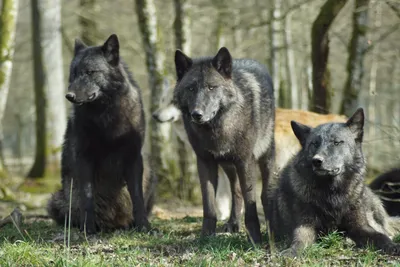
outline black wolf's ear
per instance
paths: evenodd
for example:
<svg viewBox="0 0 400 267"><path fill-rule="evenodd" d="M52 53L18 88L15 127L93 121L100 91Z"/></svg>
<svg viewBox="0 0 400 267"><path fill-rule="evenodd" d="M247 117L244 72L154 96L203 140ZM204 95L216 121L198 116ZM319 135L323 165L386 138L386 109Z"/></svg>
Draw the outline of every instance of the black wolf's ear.
<svg viewBox="0 0 400 267"><path fill-rule="evenodd" d="M312 128L303 124L299 123L295 121L291 121L291 126L294 133L302 146L304 146L308 137L308 136L310 133Z"/></svg>
<svg viewBox="0 0 400 267"><path fill-rule="evenodd" d="M216 56L212 59L212 64L217 71L224 77L226 78L230 78L231 77L232 69L232 58L230 54L230 53L226 47L221 47L223 48L220 48Z"/></svg>
<svg viewBox="0 0 400 267"><path fill-rule="evenodd" d="M108 63L115 66L116 65L118 65L119 61L119 42L118 38L116 34L112 34L107 40L104 44L102 48L104 55Z"/></svg>
<svg viewBox="0 0 400 267"><path fill-rule="evenodd" d="M192 59L184 54L181 50L177 49L175 53L175 64L177 76L178 80L181 80L186 72L187 72L192 65L193 63Z"/></svg>
<svg viewBox="0 0 400 267"><path fill-rule="evenodd" d="M358 108L354 114L350 117L346 123L346 125L355 136L355 140L361 142L362 142L363 137L364 117L364 112L362 108Z"/></svg>
<svg viewBox="0 0 400 267"><path fill-rule="evenodd" d="M77 38L75 39L74 50L74 55L78 54L81 50L87 47L87 45L81 40Z"/></svg>

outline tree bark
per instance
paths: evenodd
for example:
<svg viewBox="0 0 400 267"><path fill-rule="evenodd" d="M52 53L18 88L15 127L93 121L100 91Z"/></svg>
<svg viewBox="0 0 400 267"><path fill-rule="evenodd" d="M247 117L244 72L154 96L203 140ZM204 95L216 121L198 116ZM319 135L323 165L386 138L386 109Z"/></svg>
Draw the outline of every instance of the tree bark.
<svg viewBox="0 0 400 267"><path fill-rule="evenodd" d="M60 156L64 133L66 126L66 109L64 97L64 86L61 34L60 30L61 24L61 4L60 0L31 0L32 18L33 54L34 79L36 116L36 144L35 161L28 175L31 178L44 177L46 170L46 166L50 166L54 172L59 169Z"/></svg>
<svg viewBox="0 0 400 267"><path fill-rule="evenodd" d="M188 12L188 0L174 0L175 14L174 26L175 42L176 49L181 49L185 54L190 54L191 45L190 26L190 18ZM182 199L186 199L192 202L194 187L196 186L191 182L195 180L189 169L190 161L193 157L191 157L190 153L190 147L176 134L177 140L177 147L179 160L180 172L181 176L178 188L178 197Z"/></svg>
<svg viewBox="0 0 400 267"><path fill-rule="evenodd" d="M155 5L153 0L135 0L137 17L146 59L146 63L148 74L148 80L150 91L150 113L152 114L158 107L159 100L163 89L163 76L164 68L163 57L160 48L157 20ZM152 165L161 183L168 180L173 177L174 168L169 164L167 152L169 150L170 144L166 137L170 134L164 134L164 131L168 130L154 120L150 120L150 124L148 128L148 134L150 138L150 148L152 161Z"/></svg>
<svg viewBox="0 0 400 267"><path fill-rule="evenodd" d="M327 0L321 8L320 12L313 24L311 36L312 44L312 49L311 53L312 57L313 73L313 91L311 107L314 112L325 114L329 112L331 94L330 75L328 66L329 46L329 29L334 20L347 1L348 0Z"/></svg>
<svg viewBox="0 0 400 267"><path fill-rule="evenodd" d="M8 95L13 62L15 38L17 20L18 12L18 8L19 0L3 0L2 2L0 18L0 88L0 178L6 175L6 170L3 153L3 137L2 118L3 120Z"/></svg>
<svg viewBox="0 0 400 267"><path fill-rule="evenodd" d="M364 73L364 56L368 48L368 42L367 35L369 19L368 18L368 8L370 0L355 0L355 9L353 15L353 28L352 37L349 46L349 56L347 66L348 75L344 90L344 94L340 113L350 117L359 106L359 98L362 88L362 81Z"/></svg>

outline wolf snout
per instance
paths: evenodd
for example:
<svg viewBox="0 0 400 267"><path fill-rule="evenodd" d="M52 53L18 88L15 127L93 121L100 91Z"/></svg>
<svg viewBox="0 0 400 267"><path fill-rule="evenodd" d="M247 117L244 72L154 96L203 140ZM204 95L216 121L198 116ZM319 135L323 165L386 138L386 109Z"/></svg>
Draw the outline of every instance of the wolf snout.
<svg viewBox="0 0 400 267"><path fill-rule="evenodd" d="M203 112L200 110L196 110L192 111L191 115L192 119L196 122L200 122L202 120L203 116Z"/></svg>
<svg viewBox="0 0 400 267"><path fill-rule="evenodd" d="M75 102L76 98L76 95L74 93L70 92L68 93L67 93L65 97L66 97L67 100L71 102Z"/></svg>
<svg viewBox="0 0 400 267"><path fill-rule="evenodd" d="M315 168L319 168L321 167L323 162L323 158L320 156L314 156L312 160L312 164Z"/></svg>

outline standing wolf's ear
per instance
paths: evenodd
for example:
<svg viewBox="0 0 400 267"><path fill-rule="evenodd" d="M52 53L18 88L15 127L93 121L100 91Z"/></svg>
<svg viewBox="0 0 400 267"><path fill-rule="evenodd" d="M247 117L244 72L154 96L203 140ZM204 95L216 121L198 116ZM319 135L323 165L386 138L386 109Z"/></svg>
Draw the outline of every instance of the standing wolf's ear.
<svg viewBox="0 0 400 267"><path fill-rule="evenodd" d="M295 121L291 121L291 126L293 131L295 135L299 141L302 147L304 146L308 137L310 133L312 128L303 124L299 123Z"/></svg>
<svg viewBox="0 0 400 267"><path fill-rule="evenodd" d="M359 142L362 142L363 137L364 117L364 112L362 108L358 108L354 114L350 117L346 123L346 125L355 136L355 140Z"/></svg>
<svg viewBox="0 0 400 267"><path fill-rule="evenodd" d="M118 65L119 61L119 42L118 38L116 34L112 34L107 40L104 44L102 48L104 55L104 56L108 63L115 66L116 65Z"/></svg>
<svg viewBox="0 0 400 267"><path fill-rule="evenodd" d="M82 50L88 46L81 40L77 38L75 39L74 50L74 55L76 55Z"/></svg>
<svg viewBox="0 0 400 267"><path fill-rule="evenodd" d="M175 64L177 76L178 80L181 80L186 72L187 72L192 65L193 63L192 59L184 54L181 50L177 49L175 53Z"/></svg>
<svg viewBox="0 0 400 267"><path fill-rule="evenodd" d="M232 68L232 58L229 51L226 47L221 47L223 48L220 48L216 56L212 59L212 64L217 71L224 77L227 78L231 78Z"/></svg>

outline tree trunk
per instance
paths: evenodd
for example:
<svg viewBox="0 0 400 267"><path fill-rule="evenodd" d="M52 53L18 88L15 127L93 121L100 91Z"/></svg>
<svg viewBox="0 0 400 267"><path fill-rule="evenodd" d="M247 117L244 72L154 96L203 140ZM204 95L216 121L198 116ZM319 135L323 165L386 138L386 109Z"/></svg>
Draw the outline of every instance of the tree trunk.
<svg viewBox="0 0 400 267"><path fill-rule="evenodd" d="M31 0L32 16L33 56L34 67L36 122L36 145L35 160L33 166L27 177L35 178L44 176L46 171L46 166L51 167L51 171L55 171L59 169L60 156L64 133L66 126L66 109L64 97L65 90L64 86L61 34L60 30L61 24L61 4L60 0Z"/></svg>
<svg viewBox="0 0 400 267"><path fill-rule="evenodd" d="M3 120L6 105L9 88L12 69L16 28L18 12L18 6L19 0L3 0L2 2L0 18L0 88L0 178L6 175L6 170L4 161L3 150L3 137L2 118Z"/></svg>
<svg viewBox="0 0 400 267"><path fill-rule="evenodd" d="M270 20L271 20L269 31L269 38L271 43L269 63L269 68L273 83L276 103L280 105L287 102L284 98L285 98L289 95L285 93L282 97L282 90L281 86L282 76L283 57L282 59L283 54L282 50L283 46L283 33L282 6L282 0L271 0Z"/></svg>
<svg viewBox="0 0 400 267"><path fill-rule="evenodd" d="M153 0L135 0L138 23L142 39L142 43L145 51L146 63L148 74L150 93L150 113L152 114L158 107L159 100L163 89L163 77L164 67L162 54L160 48L160 42L158 34L158 29L155 5ZM150 124L148 128L148 134L150 142L150 148L152 161L152 165L161 183L165 182L174 177L174 166L171 166L170 156L168 153L171 144L166 137L170 135L164 131L170 131L170 127L167 128L158 123L154 120L150 120Z"/></svg>
<svg viewBox="0 0 400 267"><path fill-rule="evenodd" d="M329 112L330 106L331 89L330 80L330 75L328 66L329 46L329 29L334 20L347 1L348 0L327 0L321 8L320 12L313 24L311 36L312 42L312 49L311 53L312 57L313 73L313 94L311 106L312 106L312 111L325 114Z"/></svg>
<svg viewBox="0 0 400 267"><path fill-rule="evenodd" d="M81 40L87 45L91 46L96 45L98 34L97 25L94 14L96 11L97 6L96 5L96 0L80 0L79 25L80 23L81 31Z"/></svg>
<svg viewBox="0 0 400 267"><path fill-rule="evenodd" d="M290 108L299 109L300 107L301 96L299 92L298 85L297 76L297 72L295 60L295 54L292 47L292 30L291 26L292 22L291 14L287 14L285 18L285 36L286 58L286 71L288 79L288 84L290 92L291 98Z"/></svg>
<svg viewBox="0 0 400 267"><path fill-rule="evenodd" d="M362 89L362 81L364 73L364 56L368 48L367 32L368 30L368 7L370 0L355 0L355 9L353 15L353 32L349 47L349 56L347 66L348 75L344 90L344 94L340 113L350 117L359 106L359 95Z"/></svg>
<svg viewBox="0 0 400 267"><path fill-rule="evenodd" d="M189 146L176 134L177 140L177 147L179 160L180 172L181 176L178 188L178 194L179 198L188 200L192 202L194 188L197 184L195 185L193 184L194 178L190 170L189 165L195 163L190 161L191 157L190 153L192 153ZM185 54L190 54L191 43L190 28L190 19L188 13L188 0L174 0L175 14L174 26L175 42L176 49L181 49Z"/></svg>

